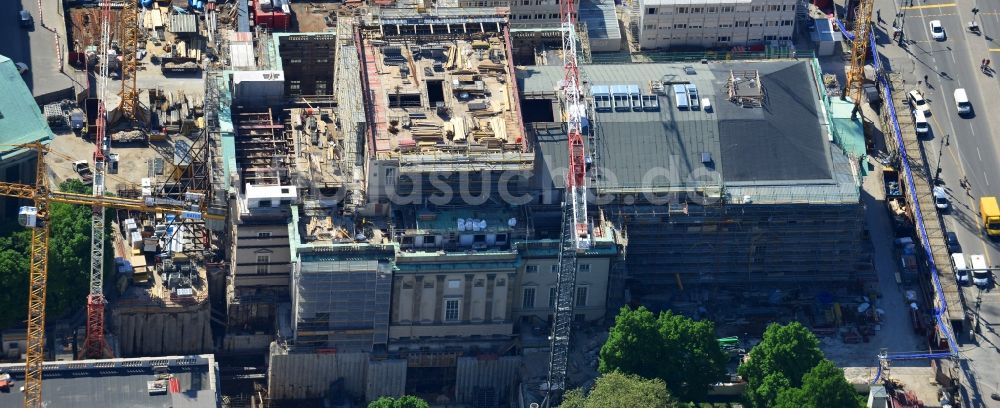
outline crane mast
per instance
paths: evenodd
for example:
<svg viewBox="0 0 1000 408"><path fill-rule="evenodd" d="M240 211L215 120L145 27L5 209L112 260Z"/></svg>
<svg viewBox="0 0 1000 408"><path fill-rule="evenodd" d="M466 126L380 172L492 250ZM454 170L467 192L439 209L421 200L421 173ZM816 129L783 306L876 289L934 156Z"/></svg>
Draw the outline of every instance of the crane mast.
<svg viewBox="0 0 1000 408"><path fill-rule="evenodd" d="M104 312L106 300L103 293L104 248L105 236L105 206L94 205L92 215L92 233L89 290L87 300L87 322L85 339L82 354L85 358L101 358L110 355L104 332ZM104 197L105 191L106 157L110 150L110 141L106 134L107 122L107 114L105 104L108 86L108 51L110 47L110 24L111 20L110 3L106 1L102 6L101 17L101 43L99 48L102 60L98 91L97 129L95 139L93 193L95 197Z"/></svg>
<svg viewBox="0 0 1000 408"><path fill-rule="evenodd" d="M861 103L862 97L862 86L864 79L864 67L867 56L869 52L869 37L871 34L871 19L873 4L873 0L860 0L855 13L853 29L853 33L854 37L852 42L851 63L847 78L847 94L858 107Z"/></svg>
<svg viewBox="0 0 1000 408"><path fill-rule="evenodd" d="M136 82L137 60L137 51L139 36L137 1L125 1L120 14L119 26L120 32L119 43L122 61L121 67L122 71L121 110L123 117L133 121L140 119L138 92Z"/></svg>
<svg viewBox="0 0 1000 408"><path fill-rule="evenodd" d="M33 197L36 222L36 227L31 230L31 243L26 343L24 402L26 408L42 408L42 371L44 356L46 289L48 258L49 221L48 201L41 195L48 191L43 152L40 148L37 154L37 169L34 190L42 194ZM30 216L30 214L19 214L19 221L24 217Z"/></svg>
<svg viewBox="0 0 1000 408"><path fill-rule="evenodd" d="M589 248L591 243L587 213L586 157L583 139L583 125L586 109L581 94L581 84L577 56L577 43L574 0L563 0L560 5L564 77L561 84L567 130L567 140L569 167L566 182L566 196L562 206L562 219L555 306L550 343L550 360L548 376L547 405L552 406L565 389L566 377L575 301L575 286L577 267L577 254Z"/></svg>
<svg viewBox="0 0 1000 408"><path fill-rule="evenodd" d="M48 245L50 225L49 214L49 203L53 202L96 207L109 207L141 212L160 212L178 214L183 219L225 219L223 215L209 214L204 203L172 202L150 198L143 200L129 199L110 196L78 194L50 190L47 181L47 169L43 160L48 147L39 142L19 146L37 151L36 180L34 185L0 182L0 196L29 199L34 202L34 207L21 207L17 222L31 230L31 244L29 284L24 392L24 406L28 408L42 408L42 374L44 355L46 290L48 259Z"/></svg>

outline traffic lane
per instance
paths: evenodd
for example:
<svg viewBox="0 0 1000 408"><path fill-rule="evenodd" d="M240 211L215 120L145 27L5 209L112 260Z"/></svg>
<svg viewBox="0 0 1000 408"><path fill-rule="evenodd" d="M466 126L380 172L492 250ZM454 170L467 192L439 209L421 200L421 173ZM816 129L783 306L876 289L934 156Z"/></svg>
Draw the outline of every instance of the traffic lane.
<svg viewBox="0 0 1000 408"><path fill-rule="evenodd" d="M926 86L934 120L938 125L934 136L954 135L953 143L958 146L962 160L966 165L964 176L971 182L975 196L991 194L994 184L1000 183L997 176L1000 165L997 160L997 147L991 136L993 127L989 121L995 116L989 113L991 106L986 104L980 94L979 78L975 76L983 74L973 62L975 58L970 50L966 35L960 31L956 34L954 27L960 27L961 17L956 13L952 15L928 14L919 9L920 18L916 19L927 23L931 20L940 20L948 35L946 40L915 44L915 48L930 57L923 66L930 81ZM953 91L958 88L965 88L975 109L976 114L968 118L959 117L954 102ZM930 37L929 26L922 24L919 30L911 25L911 31L922 31L925 39Z"/></svg>

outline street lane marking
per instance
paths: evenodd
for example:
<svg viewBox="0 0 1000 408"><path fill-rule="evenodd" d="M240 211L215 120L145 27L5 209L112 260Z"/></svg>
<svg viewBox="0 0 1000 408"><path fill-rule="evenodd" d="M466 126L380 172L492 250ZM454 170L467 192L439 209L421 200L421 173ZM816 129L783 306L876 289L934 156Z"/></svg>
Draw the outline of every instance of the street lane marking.
<svg viewBox="0 0 1000 408"><path fill-rule="evenodd" d="M943 13L939 14L933 14L919 15L915 15L903 16L906 18L911 18L909 17L922 19L930 17L936 17L953 16L960 15L957 13Z"/></svg>
<svg viewBox="0 0 1000 408"><path fill-rule="evenodd" d="M933 4L914 6L901 7L902 10L916 10L936 8L955 7L957 6L957 3L943 3L939 4Z"/></svg>
<svg viewBox="0 0 1000 408"><path fill-rule="evenodd" d="M982 158L980 150L978 145L976 147L978 157L979 155L979 160L982 161Z"/></svg>
<svg viewBox="0 0 1000 408"><path fill-rule="evenodd" d="M989 182L988 177L985 171L984 172L984 178L986 182L987 186L989 186Z"/></svg>

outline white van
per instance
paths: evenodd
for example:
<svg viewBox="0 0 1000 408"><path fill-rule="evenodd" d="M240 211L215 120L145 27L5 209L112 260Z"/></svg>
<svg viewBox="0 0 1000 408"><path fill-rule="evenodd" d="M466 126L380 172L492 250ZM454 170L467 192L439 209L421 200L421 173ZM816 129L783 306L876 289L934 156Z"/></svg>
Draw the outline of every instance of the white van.
<svg viewBox="0 0 1000 408"><path fill-rule="evenodd" d="M967 266L965 257L963 253L954 253L951 255L951 259L956 276L956 278L959 284L964 284L969 282L969 271Z"/></svg>
<svg viewBox="0 0 1000 408"><path fill-rule="evenodd" d="M957 108L958 113L962 115L970 113L972 108L964 88L957 88L954 92L954 97Z"/></svg>
<svg viewBox="0 0 1000 408"><path fill-rule="evenodd" d="M913 113L915 128L916 133L921 134L925 134L929 132L929 124L926 117L924 112L920 110L914 110Z"/></svg>
<svg viewBox="0 0 1000 408"><path fill-rule="evenodd" d="M984 255L971 255L970 258L972 269L973 279L973 283L977 286L983 287L989 285L991 273L989 267L986 263Z"/></svg>

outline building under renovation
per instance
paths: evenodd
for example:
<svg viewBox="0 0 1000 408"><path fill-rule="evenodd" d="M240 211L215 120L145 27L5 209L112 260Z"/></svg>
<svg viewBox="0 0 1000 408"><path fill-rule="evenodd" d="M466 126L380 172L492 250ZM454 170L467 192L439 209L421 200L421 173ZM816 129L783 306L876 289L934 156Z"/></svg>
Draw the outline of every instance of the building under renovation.
<svg viewBox="0 0 1000 408"><path fill-rule="evenodd" d="M553 310L551 266L558 262L558 210L533 204L538 200L530 178L535 165L534 146L525 135L504 19L489 12L473 13L473 20L428 16L407 20L389 11L380 15L356 38L349 23L338 28L333 107L302 107L293 95L285 95L286 108L258 117L234 95L234 174L241 174L238 198L247 200L235 230L233 281L241 309L245 309L251 288L241 283L260 279L259 253L288 249L290 276L282 289L275 279L274 291L286 290L287 299L277 295L267 307L258 304L255 310L275 310L275 316L255 314L271 324L251 323L248 331L233 323L235 303L230 304L229 336L243 337L242 345L259 344L251 331L269 334L268 395L272 401L315 400L339 396L369 401L383 395L415 394L434 401L495 406L513 397L521 365L519 331L546 325ZM618 253L610 223L603 223L598 240L584 265L577 297L581 323L604 318L609 266ZM252 207L249 195L262 188L294 187L295 197ZM254 186L247 171L287 169L288 177ZM276 211L283 215L265 220L256 216ZM521 197L522 205L505 201L505 195ZM246 115L260 118L247 126ZM249 159L260 150L260 161Z"/></svg>
<svg viewBox="0 0 1000 408"><path fill-rule="evenodd" d="M592 65L580 67L590 105L588 135L591 166L589 181L609 217L618 222L623 234L632 294L654 297L673 290L761 287L833 287L874 279L860 198L857 165L833 142L825 119L813 65L806 61L770 61L749 63ZM562 78L562 67L531 67L518 72L529 122L544 161L538 168L540 188L560 192L564 178L553 176L566 167L566 140L559 116L553 85Z"/></svg>

